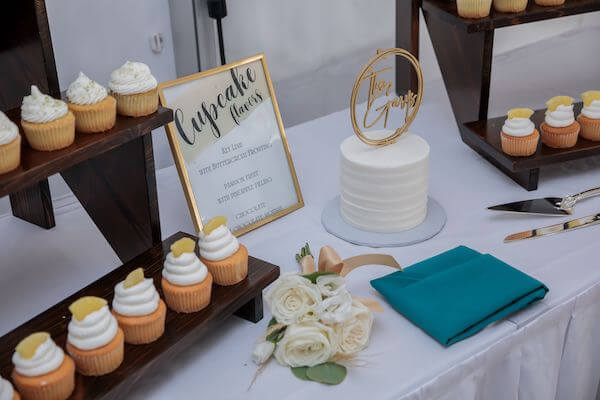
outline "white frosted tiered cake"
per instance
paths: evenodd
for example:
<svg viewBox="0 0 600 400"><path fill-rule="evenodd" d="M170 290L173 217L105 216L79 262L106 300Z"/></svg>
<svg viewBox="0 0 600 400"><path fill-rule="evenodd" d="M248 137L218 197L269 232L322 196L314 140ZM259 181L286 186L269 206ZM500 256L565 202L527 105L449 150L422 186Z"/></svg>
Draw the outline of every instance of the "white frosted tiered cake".
<svg viewBox="0 0 600 400"><path fill-rule="evenodd" d="M429 145L423 138L410 133L404 133L395 144L377 147L365 144L356 135L346 138L340 146L341 158L341 192L340 211L344 220L351 225L364 231L389 233L407 230L415 227L423 222L427 214ZM369 137L377 139L389 136L392 132L388 130L369 132Z"/></svg>

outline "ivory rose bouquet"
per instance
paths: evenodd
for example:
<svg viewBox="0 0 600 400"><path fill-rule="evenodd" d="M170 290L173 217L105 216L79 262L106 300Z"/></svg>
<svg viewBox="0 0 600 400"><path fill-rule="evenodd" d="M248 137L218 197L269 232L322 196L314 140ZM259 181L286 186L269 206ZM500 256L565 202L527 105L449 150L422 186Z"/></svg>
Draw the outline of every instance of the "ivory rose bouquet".
<svg viewBox="0 0 600 400"><path fill-rule="evenodd" d="M336 272L323 270L315 272L310 249L307 244L296 257L306 274L287 274L280 277L266 293L265 298L273 316L263 340L256 345L252 355L254 362L261 365L268 361L272 355L282 365L291 367L294 375L302 379L331 384L340 383L345 378L346 368L336 362L348 359L367 347L373 322L373 315L370 309L358 300L352 298L346 287L345 279Z"/></svg>

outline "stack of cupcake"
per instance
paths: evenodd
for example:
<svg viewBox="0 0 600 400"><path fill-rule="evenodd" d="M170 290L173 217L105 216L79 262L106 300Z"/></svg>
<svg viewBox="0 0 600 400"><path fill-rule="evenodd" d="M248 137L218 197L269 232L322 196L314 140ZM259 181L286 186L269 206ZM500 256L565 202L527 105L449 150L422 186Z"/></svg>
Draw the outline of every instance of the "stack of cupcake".
<svg viewBox="0 0 600 400"><path fill-rule="evenodd" d="M458 14L462 17L474 19L487 17L490 13L490 11L492 0L456 0ZM494 8L497 12L508 13L516 13L525 11L529 0L493 0ZM535 4L542 6L558 6L564 4L566 0L535 0Z"/></svg>
<svg viewBox="0 0 600 400"><path fill-rule="evenodd" d="M105 87L87 77L84 73L80 72L76 80L70 84L66 93L67 103L42 93L37 86L32 85L30 95L24 97L21 108L21 126L31 148L40 151L55 151L69 147L74 141L76 131L82 133L99 133L107 131L115 125L117 111L120 115L136 117L148 115L156 111L158 107L158 85L148 66L142 63L129 61L112 72L109 86L111 90L110 95ZM21 138L18 127L6 117L5 113L0 112L0 174L9 172L19 167L21 151Z"/></svg>

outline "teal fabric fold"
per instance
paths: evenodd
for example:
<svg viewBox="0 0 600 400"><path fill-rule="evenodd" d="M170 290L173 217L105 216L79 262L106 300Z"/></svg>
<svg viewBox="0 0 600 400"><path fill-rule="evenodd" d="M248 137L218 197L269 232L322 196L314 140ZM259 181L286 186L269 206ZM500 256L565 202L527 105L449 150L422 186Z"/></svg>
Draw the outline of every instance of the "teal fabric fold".
<svg viewBox="0 0 600 400"><path fill-rule="evenodd" d="M444 346L448 346L475 334L490 324L526 307L536 301L543 299L548 291L547 287L541 282L488 254L481 254L463 245L413 265L405 269L371 281L371 285L380 292L392 307Z"/></svg>

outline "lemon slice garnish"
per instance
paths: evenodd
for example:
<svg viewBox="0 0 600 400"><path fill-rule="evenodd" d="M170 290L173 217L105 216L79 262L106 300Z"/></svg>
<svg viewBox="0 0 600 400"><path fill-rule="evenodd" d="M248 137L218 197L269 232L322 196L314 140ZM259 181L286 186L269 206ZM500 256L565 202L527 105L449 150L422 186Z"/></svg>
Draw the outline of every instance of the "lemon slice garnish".
<svg viewBox="0 0 600 400"><path fill-rule="evenodd" d="M170 248L174 256L178 257L184 253L193 253L195 249L195 241L190 238L186 237L181 239L180 239L173 243Z"/></svg>
<svg viewBox="0 0 600 400"><path fill-rule="evenodd" d="M69 309L76 320L81 321L88 315L94 312L99 310L103 307L107 305L107 301L105 299L93 296L86 296L77 300L70 305Z"/></svg>
<svg viewBox="0 0 600 400"><path fill-rule="evenodd" d="M573 104L574 99L572 97L568 96L555 96L547 101L546 103L548 111L555 111L559 105L564 105L568 106Z"/></svg>
<svg viewBox="0 0 600 400"><path fill-rule="evenodd" d="M24 359L30 359L34 356L37 349L43 343L51 337L47 332L37 332L28 336L19 342L15 349L18 354Z"/></svg>
<svg viewBox="0 0 600 400"><path fill-rule="evenodd" d="M143 268L140 267L128 274L123 284L124 288L129 288L134 286L138 284L144 280L144 272Z"/></svg>
<svg viewBox="0 0 600 400"><path fill-rule="evenodd" d="M583 92L581 96L583 100L584 104L584 106L589 107L594 100L600 100L600 91L598 90L590 90L590 91Z"/></svg>
<svg viewBox="0 0 600 400"><path fill-rule="evenodd" d="M525 118L529 119L533 114L535 112L531 109L527 108L514 108L509 110L507 114L508 118L508 119L521 118Z"/></svg>
<svg viewBox="0 0 600 400"><path fill-rule="evenodd" d="M204 226L203 231L205 235L208 235L217 228L222 225L227 225L227 218L223 216L217 216L208 221L208 223Z"/></svg>

